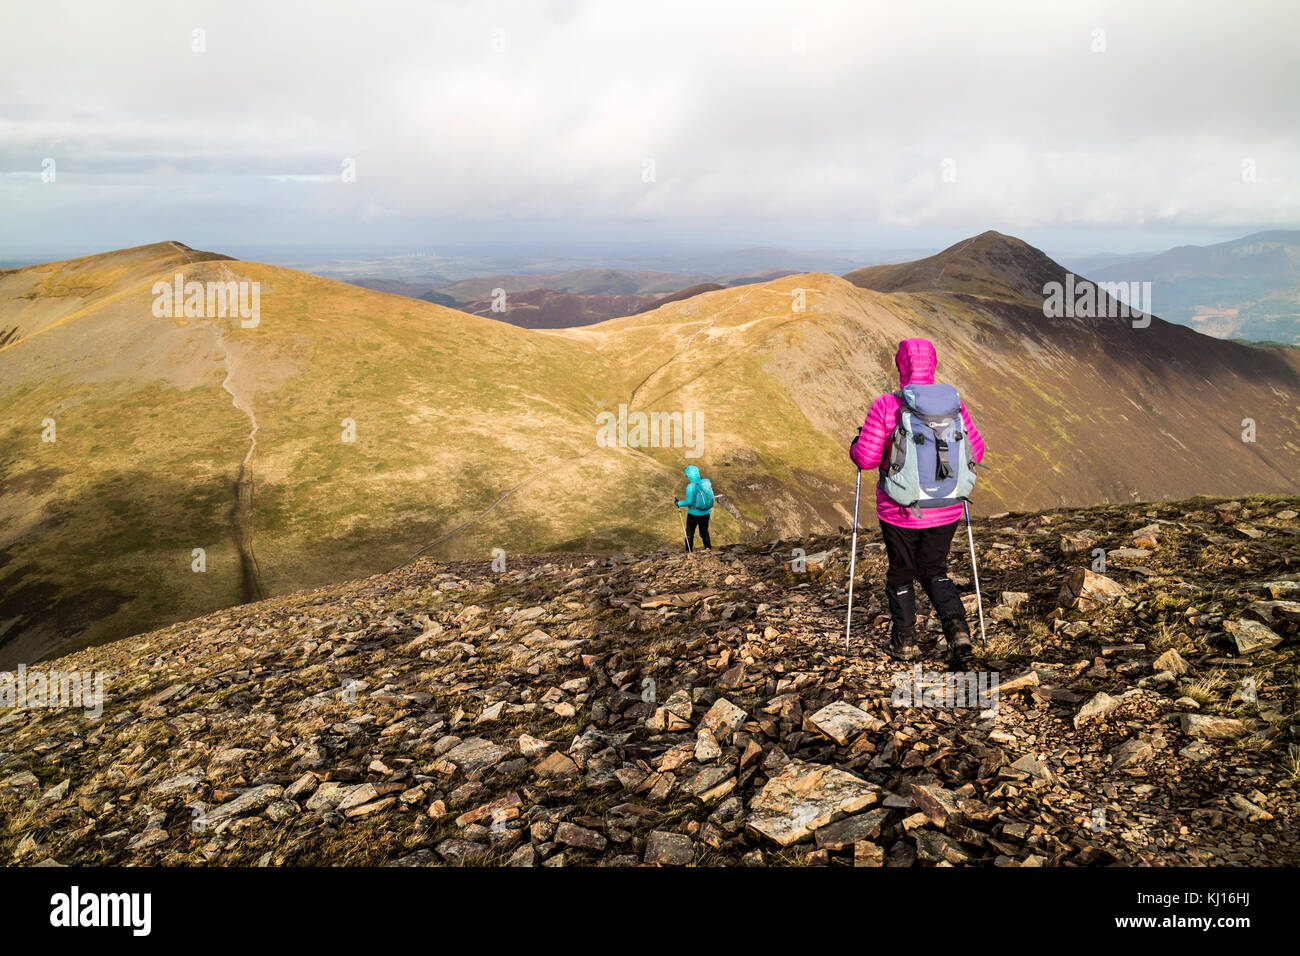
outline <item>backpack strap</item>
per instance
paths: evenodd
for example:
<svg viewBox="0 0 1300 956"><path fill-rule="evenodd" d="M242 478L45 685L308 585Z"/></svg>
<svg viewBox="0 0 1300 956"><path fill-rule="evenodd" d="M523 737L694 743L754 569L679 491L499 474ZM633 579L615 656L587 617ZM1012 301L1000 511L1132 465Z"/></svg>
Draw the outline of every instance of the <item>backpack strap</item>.
<svg viewBox="0 0 1300 956"><path fill-rule="evenodd" d="M919 418L934 432L937 451L935 479L941 481L950 478L956 474L951 445L960 443L964 436L959 422L954 429L950 439L942 439L940 428L947 432L947 426L955 421L949 414L937 415L917 414Z"/></svg>
<svg viewBox="0 0 1300 956"><path fill-rule="evenodd" d="M906 454L905 443L912 439L912 434L901 420L900 414L900 421L891 432L888 444L888 456L881 466L882 476L896 474L903 467Z"/></svg>

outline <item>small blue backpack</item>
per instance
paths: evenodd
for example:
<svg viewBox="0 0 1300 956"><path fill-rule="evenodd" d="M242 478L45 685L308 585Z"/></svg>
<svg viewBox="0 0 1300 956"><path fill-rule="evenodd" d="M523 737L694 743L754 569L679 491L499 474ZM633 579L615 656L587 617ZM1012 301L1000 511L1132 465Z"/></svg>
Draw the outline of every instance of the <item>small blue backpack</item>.
<svg viewBox="0 0 1300 956"><path fill-rule="evenodd" d="M695 483L696 493L694 501L690 506L698 510L709 511L714 507L715 499L710 480L706 478L702 478Z"/></svg>

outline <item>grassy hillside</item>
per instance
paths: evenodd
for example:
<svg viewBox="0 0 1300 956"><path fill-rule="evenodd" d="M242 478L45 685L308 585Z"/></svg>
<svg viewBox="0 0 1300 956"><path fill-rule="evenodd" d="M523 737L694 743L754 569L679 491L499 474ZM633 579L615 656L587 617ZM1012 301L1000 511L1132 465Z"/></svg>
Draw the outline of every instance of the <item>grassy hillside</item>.
<svg viewBox="0 0 1300 956"><path fill-rule="evenodd" d="M939 346L941 380L957 384L988 441L990 457L975 498L983 512L1209 494L1287 491L1300 461L1300 361L1291 350L1254 350L1155 321L1150 328L1044 318L1021 290L1054 264L1024 245L977 237L955 269L928 260L888 288L864 288L829 274L813 273L698 295L646 313L578 329L531 331L431 304L257 263L239 262L170 243L0 273L0 481L0 666L114 638L258 597L290 592L392 567L418 554L440 559L488 559L496 547L507 552L642 550L676 543L681 529L667 496L682 494L682 466L697 462L721 492L713 533L720 543L825 531L850 523L853 473L845 449L876 393L896 387L892 355L899 338L922 334ZM243 329L237 318L156 318L151 289L180 270L188 280L260 282L260 323ZM703 425L699 459L679 447L601 447L595 416L628 409L698 415ZM1258 442L1242 443L1240 421L1256 420ZM206 572L191 570L194 548L206 549ZM58 440L42 442L43 421L53 418ZM344 442L345 419L355 426L355 441Z"/></svg>

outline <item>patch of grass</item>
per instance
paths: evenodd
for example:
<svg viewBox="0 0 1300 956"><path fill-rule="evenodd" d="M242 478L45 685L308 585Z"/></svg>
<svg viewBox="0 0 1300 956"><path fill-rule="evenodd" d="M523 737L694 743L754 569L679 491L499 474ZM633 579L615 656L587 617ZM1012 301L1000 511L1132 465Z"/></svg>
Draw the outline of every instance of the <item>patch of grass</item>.
<svg viewBox="0 0 1300 956"><path fill-rule="evenodd" d="M1148 639L1148 645L1150 650L1158 655L1174 647L1177 630L1170 624L1166 622L1161 622L1154 633Z"/></svg>
<svg viewBox="0 0 1300 956"><path fill-rule="evenodd" d="M1275 745L1275 740L1258 734L1249 734L1234 740L1231 745L1234 749L1244 752L1260 753L1267 752L1273 749Z"/></svg>
<svg viewBox="0 0 1300 956"><path fill-rule="evenodd" d="M1289 779L1295 782L1300 782L1300 745L1292 743L1288 745L1286 754L1282 757L1282 767Z"/></svg>
<svg viewBox="0 0 1300 956"><path fill-rule="evenodd" d="M1041 651L1043 644L1050 636L1050 630L1044 622L1037 620L1029 620L1023 634L1019 629L999 627L988 633L987 657L1010 659L1035 656Z"/></svg>
<svg viewBox="0 0 1300 956"><path fill-rule="evenodd" d="M1226 674L1221 668L1210 672L1196 679L1182 683L1179 687L1180 694L1196 701L1202 705L1214 703L1227 683Z"/></svg>

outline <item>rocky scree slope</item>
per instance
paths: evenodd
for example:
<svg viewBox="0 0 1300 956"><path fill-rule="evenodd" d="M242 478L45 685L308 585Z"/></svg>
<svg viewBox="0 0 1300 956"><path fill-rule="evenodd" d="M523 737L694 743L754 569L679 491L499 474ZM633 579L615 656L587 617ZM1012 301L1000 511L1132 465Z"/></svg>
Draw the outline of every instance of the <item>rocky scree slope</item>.
<svg viewBox="0 0 1300 956"><path fill-rule="evenodd" d="M0 859L17 864L294 865L914 865L1297 864L1297 631L1300 627L1300 498L1248 498L996 515L977 528L989 630L988 652L971 666L1000 674L997 708L908 707L893 701L899 666L883 654L887 628L878 593L885 563L874 533L864 533L852 651L843 646L847 534L732 548L709 554L517 557L503 574L484 563L415 562L387 574L224 611L48 662L47 670L110 671L103 716L91 721L79 711L10 708L0 720ZM923 682L939 680L937 621L927 617ZM1092 548L1108 550L1105 575L1091 572ZM804 571L788 567L795 547L809 553ZM953 574L965 587L967 562L956 555Z"/></svg>

